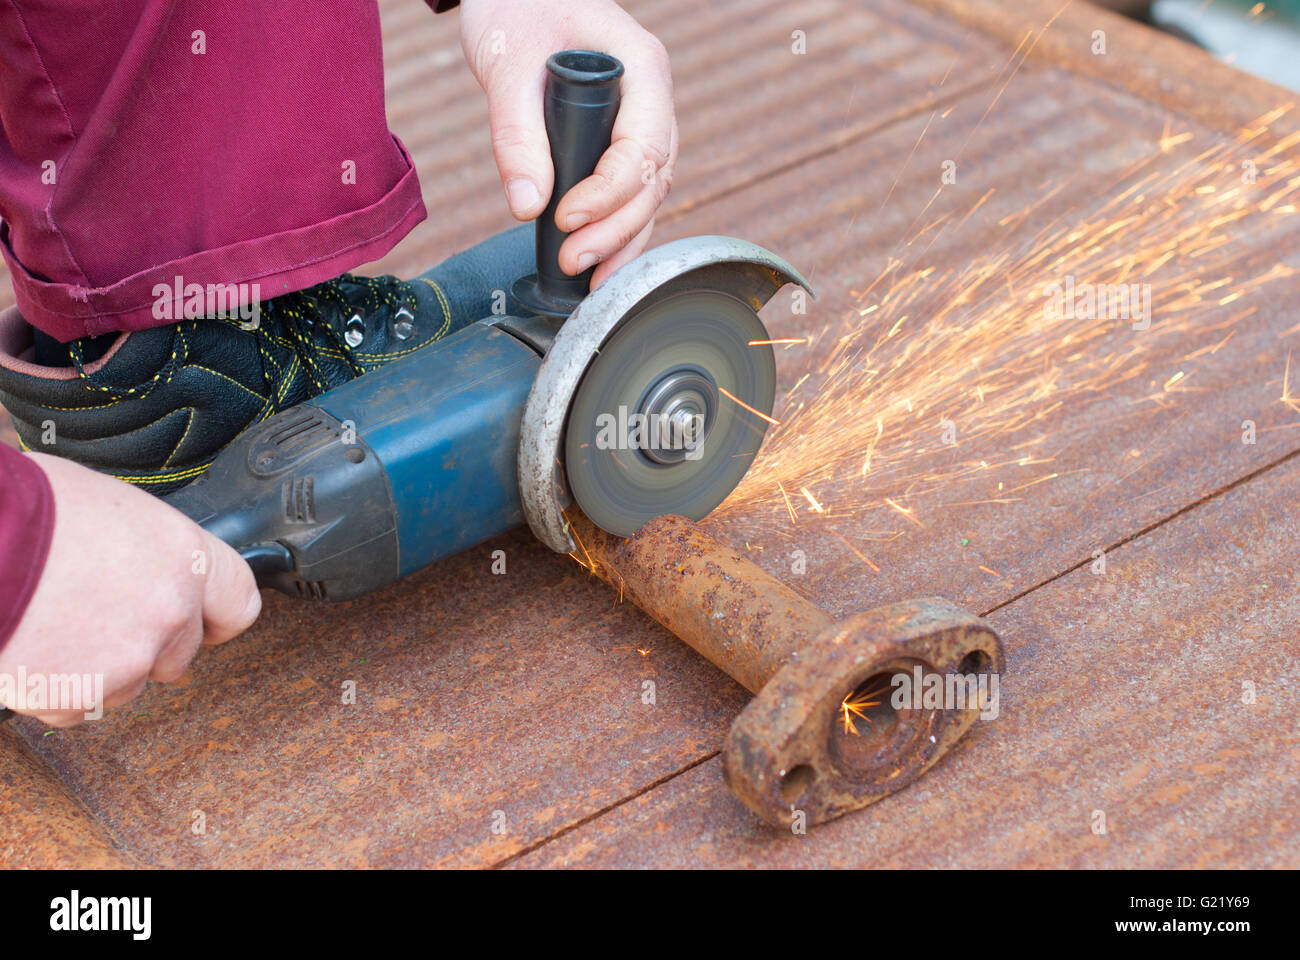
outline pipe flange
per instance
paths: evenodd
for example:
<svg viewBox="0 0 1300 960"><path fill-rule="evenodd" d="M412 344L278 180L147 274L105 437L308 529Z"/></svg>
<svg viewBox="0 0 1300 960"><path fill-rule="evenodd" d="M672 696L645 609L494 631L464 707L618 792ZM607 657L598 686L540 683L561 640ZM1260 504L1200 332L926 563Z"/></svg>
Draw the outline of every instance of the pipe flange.
<svg viewBox="0 0 1300 960"><path fill-rule="evenodd" d="M723 752L723 775L732 791L753 811L773 826L789 826L794 813L801 812L811 826L877 801L915 781L969 731L978 717L997 707L996 679L1003 670L1005 652L989 623L937 596L897 603L858 614L836 623L796 651L734 721ZM903 697L904 708L897 708L895 676L940 677L951 690L960 676L961 702L936 706L916 688L916 698ZM992 692L992 702L980 700L981 685Z"/></svg>

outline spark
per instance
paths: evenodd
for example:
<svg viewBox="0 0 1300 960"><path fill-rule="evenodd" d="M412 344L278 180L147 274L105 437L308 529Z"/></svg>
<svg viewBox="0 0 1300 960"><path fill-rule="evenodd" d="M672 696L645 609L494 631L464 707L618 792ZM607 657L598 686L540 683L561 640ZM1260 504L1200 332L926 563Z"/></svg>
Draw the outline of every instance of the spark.
<svg viewBox="0 0 1300 960"><path fill-rule="evenodd" d="M900 513L907 519L919 526L925 526L912 516L912 510L908 508L904 508L889 497L884 497L885 502Z"/></svg>
<svg viewBox="0 0 1300 960"><path fill-rule="evenodd" d="M780 491L791 520L791 524L797 524L797 517L789 498L782 484L778 479L777 484Z"/></svg>
<svg viewBox="0 0 1300 960"><path fill-rule="evenodd" d="M869 567L875 572L879 573L881 568L856 548L845 538L837 532L832 531L837 538L861 561Z"/></svg>
<svg viewBox="0 0 1300 960"><path fill-rule="evenodd" d="M918 147L928 131L937 111L931 113L931 114L898 173L882 201L879 210L887 204L895 189L915 154Z"/></svg>
<svg viewBox="0 0 1300 960"><path fill-rule="evenodd" d="M1159 146L1161 152L1166 153L1170 152L1174 147L1191 140L1193 137L1193 133L1187 132L1175 135L1171 135L1169 122L1167 120L1164 134L1160 137Z"/></svg>
<svg viewBox="0 0 1300 960"><path fill-rule="evenodd" d="M852 718L856 717L870 725L872 721L866 711L872 707L879 706L883 701L872 697L879 697L888 689L887 682L882 680L867 690L855 691L843 698L841 705L843 728L845 735L851 734L858 735L858 730Z"/></svg>
<svg viewBox="0 0 1300 960"><path fill-rule="evenodd" d="M573 540L582 551L584 559L571 552L569 555L575 559L578 563L590 571L594 573L596 569L596 564L571 525L566 522L566 529Z"/></svg>
<svg viewBox="0 0 1300 960"><path fill-rule="evenodd" d="M866 453L864 459L861 469L861 475L864 476L869 472L871 463L872 455L876 443L884 432L883 419L877 418L877 433Z"/></svg>
<svg viewBox="0 0 1300 960"><path fill-rule="evenodd" d="M1105 184L1080 176L1044 184L1034 203L1000 220L997 246L949 268L923 261L944 230L962 229L994 194L990 188L972 204L941 189L918 198L919 209L876 275L850 291L854 300L840 317L828 317L815 339L827 349L808 353L807 367L783 401L758 457L738 489L719 509L755 538L762 529L790 537L798 518L784 483L816 504L835 502L836 514L870 521L873 510L893 510L921 528L915 509L1016 502L1009 494L1085 471L1063 468L1025 481L1021 470L1056 458L1037 446L1049 440L1068 450L1081 417L1127 429L1124 410L1146 401L1170 408L1197 391L1184 389L1201 364L1212 363L1257 310L1251 303L1226 318L1220 310L1300 271L1281 262L1255 267L1254 255L1279 229L1273 215L1295 213L1300 192L1300 131L1273 133L1271 127L1296 105L1281 103L1228 138L1173 131L1167 121L1155 152L1137 158ZM1131 285L1148 289L1142 329L1100 297L1097 310L1048 314L1043 287L1068 278L1092 285ZM1026 32L995 82L996 92L953 158L959 158L1067 3L1039 30ZM961 449L936 442L933 425L945 419L961 424ZM1282 381L1282 402L1300 414L1300 400L1290 391L1289 353ZM1244 189L1239 174L1247 159L1263 175ZM932 112L903 165L904 171L932 126ZM881 203L889 202L902 185L902 169ZM1300 333L1299 324L1279 336Z"/></svg>
<svg viewBox="0 0 1300 960"><path fill-rule="evenodd" d="M1071 4L1072 0L1066 0L1065 4L1046 22L1016 63L1016 56L1033 33L1027 32L1008 62L1008 66L1014 63L1002 86L992 100L979 120L967 136L958 152L958 160L971 138L994 109L1023 64L1027 61L1040 40Z"/></svg>
<svg viewBox="0 0 1300 960"><path fill-rule="evenodd" d="M740 406L764 420L775 425L779 424L779 421L765 414L742 401L737 398L723 387L719 386L717 390Z"/></svg>
<svg viewBox="0 0 1300 960"><path fill-rule="evenodd" d="M800 491L816 513L823 513L824 509L807 487L801 487Z"/></svg>
<svg viewBox="0 0 1300 960"><path fill-rule="evenodd" d="M1291 352L1288 350L1284 371L1281 400L1284 404L1300 413L1300 400L1290 395L1289 384L1289 374L1291 362Z"/></svg>
<svg viewBox="0 0 1300 960"><path fill-rule="evenodd" d="M1028 486L1047 486L1080 471L1056 466L1030 480L1018 472L1054 460L1048 441L1068 450L1079 417L1109 420L1124 431L1125 410L1148 400L1169 408L1196 393L1189 383L1206 365L1227 362L1238 331L1254 331L1263 289L1300 271L1278 260L1261 263L1255 258L1277 229L1272 213L1300 197L1300 132L1271 135L1269 125L1294 109L1286 102L1243 128L1236 136L1212 141L1164 128L1159 151L1139 157L1105 184L1060 179L1038 198L1041 203L1007 219L998 246L951 268L889 256L874 277L854 285L854 299L839 316L827 317L817 340L824 348L810 354L746 478L721 508L754 541L764 529L789 537L798 517L787 491L816 491L816 502L869 524L874 510L894 511L923 529L918 510L1013 501ZM1146 286L1151 322L1143 330L1111 310L1108 296L1097 297L1095 310L1048 313L1043 289L1068 277L1087 284ZM950 231L987 205L990 191L939 214ZM960 425L961 447L941 444L933 426L948 419ZM1247 158L1266 174L1247 191L1241 188L1240 168ZM1290 384L1289 356L1282 383L1282 402L1300 414L1300 397ZM1033 38L1028 36L1003 73L1013 72ZM934 218L916 217L917 226L935 235ZM1279 336L1300 335L1300 323ZM1082 198L1058 207L1060 197Z"/></svg>

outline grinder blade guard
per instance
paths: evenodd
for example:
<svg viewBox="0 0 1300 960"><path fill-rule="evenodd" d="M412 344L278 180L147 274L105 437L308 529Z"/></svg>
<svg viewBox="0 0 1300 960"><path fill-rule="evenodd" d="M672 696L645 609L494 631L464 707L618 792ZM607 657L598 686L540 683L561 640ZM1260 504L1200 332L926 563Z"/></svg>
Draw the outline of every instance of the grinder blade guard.
<svg viewBox="0 0 1300 960"><path fill-rule="evenodd" d="M587 296L559 330L542 363L525 404L518 457L520 491L526 519L537 537L559 553L575 550L563 511L573 500L601 528L626 537L651 518L672 512L698 520L718 505L743 477L769 426L775 388L775 365L769 338L756 312L789 281L813 291L798 271L776 255L747 241L721 236L698 236L666 243L623 266ZM663 437L682 409L703 426L686 451Z"/></svg>
<svg viewBox="0 0 1300 960"><path fill-rule="evenodd" d="M674 512L697 520L715 508L740 481L757 452L769 423L775 393L775 359L758 311L787 281L808 285L788 264L756 245L726 237L697 237L666 244L619 268L589 293L591 271L569 278L558 266L559 249L567 236L554 221L559 201L571 188L592 174L609 143L618 111L623 64L607 54L572 49L550 57L543 112L556 176L551 198L535 226L537 273L514 284L514 295L535 314L563 321L543 360L523 412L518 467L524 514L537 536L558 552L573 550L562 512L572 499L598 527L625 537L654 517Z"/></svg>

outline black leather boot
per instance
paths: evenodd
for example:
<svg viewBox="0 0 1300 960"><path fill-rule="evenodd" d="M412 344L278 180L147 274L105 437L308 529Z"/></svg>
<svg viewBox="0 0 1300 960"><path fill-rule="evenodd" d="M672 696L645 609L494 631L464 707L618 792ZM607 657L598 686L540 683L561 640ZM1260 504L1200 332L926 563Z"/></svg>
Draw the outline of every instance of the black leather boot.
<svg viewBox="0 0 1300 960"><path fill-rule="evenodd" d="M252 321L236 317L187 320L153 329L61 344L32 329L13 308L0 313L0 403L10 414L23 447L68 458L163 495L201 475L216 453L249 425L423 347L493 312L517 312L517 305L507 297L515 279L534 270L531 226L505 232L445 261L410 282L389 276L365 278L349 275L263 302Z"/></svg>

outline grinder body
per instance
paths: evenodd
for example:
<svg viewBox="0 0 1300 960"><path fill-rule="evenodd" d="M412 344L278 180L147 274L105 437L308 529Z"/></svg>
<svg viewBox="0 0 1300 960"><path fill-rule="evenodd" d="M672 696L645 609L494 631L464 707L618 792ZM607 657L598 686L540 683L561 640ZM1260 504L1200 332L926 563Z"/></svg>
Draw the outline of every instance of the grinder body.
<svg viewBox="0 0 1300 960"><path fill-rule="evenodd" d="M542 358L536 348L505 329L511 318L495 318L471 324L450 337L251 427L220 454L201 478L167 498L169 502L241 552L257 573L259 584L309 599L348 600L521 524L524 518L516 475L521 413Z"/></svg>

